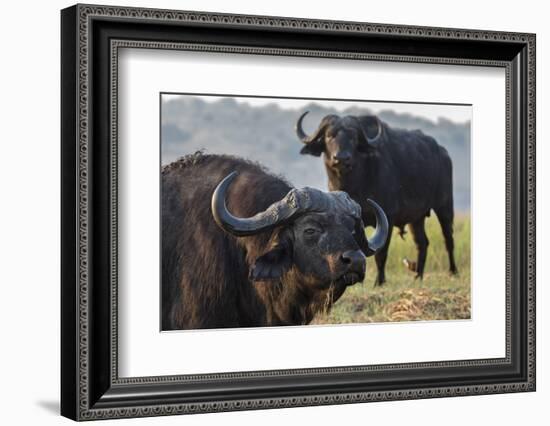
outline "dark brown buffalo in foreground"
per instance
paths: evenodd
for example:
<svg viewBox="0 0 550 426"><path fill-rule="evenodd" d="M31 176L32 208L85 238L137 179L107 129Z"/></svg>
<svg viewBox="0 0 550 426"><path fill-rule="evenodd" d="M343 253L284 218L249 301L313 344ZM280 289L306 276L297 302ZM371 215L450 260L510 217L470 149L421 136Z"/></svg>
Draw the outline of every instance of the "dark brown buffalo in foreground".
<svg viewBox="0 0 550 426"><path fill-rule="evenodd" d="M317 312L327 309L342 295L347 286L363 280L365 272L365 259L385 244L388 232L387 219L379 206L370 201L378 225L374 236L367 240L364 234L360 207L344 192L326 193L312 188L294 189L283 180L268 173L259 166L243 160L225 156L204 155L200 154L185 157L165 167L162 172L162 330L182 329L292 325L308 324Z"/></svg>
<svg viewBox="0 0 550 426"><path fill-rule="evenodd" d="M446 150L431 137L417 130L411 131L392 128L374 116L345 116L329 115L323 118L316 131L310 137L302 130L302 121L307 111L299 117L296 126L297 137L305 144L300 153L319 156L323 153L325 167L329 178L329 190L343 190L363 207L362 216L365 225L374 225L374 219L371 213L364 209L369 198L376 199L387 215L390 227L397 226L403 237L404 227L408 224L418 251L418 258L415 267L417 278L422 278L429 244L425 229L425 218L434 210L441 224L449 259L451 273L457 273L454 257L453 222L454 217L452 171L452 162ZM375 255L378 272L376 283L381 285L385 280L385 265L391 237L391 231L386 246Z"/></svg>

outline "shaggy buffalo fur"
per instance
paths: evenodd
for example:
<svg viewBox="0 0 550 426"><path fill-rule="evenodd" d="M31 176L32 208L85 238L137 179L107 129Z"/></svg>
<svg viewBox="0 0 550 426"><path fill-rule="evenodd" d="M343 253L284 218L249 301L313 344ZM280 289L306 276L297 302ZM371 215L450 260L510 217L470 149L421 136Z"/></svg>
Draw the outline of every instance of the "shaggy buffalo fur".
<svg viewBox="0 0 550 426"><path fill-rule="evenodd" d="M287 235L286 225L253 236L237 237L223 231L214 221L211 211L211 199L214 190L221 180L233 171L238 171L238 176L229 188L226 200L229 211L237 217L250 217L280 200L291 190L291 186L281 178L268 173L260 166L238 158L197 153L183 158L162 169L162 330L308 324L319 310L326 309L344 292L346 286L331 281L319 282L313 275L300 272L290 257L279 259L292 251L293 238ZM286 271L279 280L251 279L251 269L262 262L277 265ZM336 240L345 242L342 249L360 249L353 236L343 235Z"/></svg>

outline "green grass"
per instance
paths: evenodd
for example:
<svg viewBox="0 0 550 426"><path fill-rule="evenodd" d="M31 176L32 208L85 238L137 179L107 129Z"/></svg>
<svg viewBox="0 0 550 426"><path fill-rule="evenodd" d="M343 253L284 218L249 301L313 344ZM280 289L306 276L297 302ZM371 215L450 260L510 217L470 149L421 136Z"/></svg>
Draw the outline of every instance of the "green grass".
<svg viewBox="0 0 550 426"><path fill-rule="evenodd" d="M408 231L403 241L395 228L390 247L386 268L386 283L382 286L374 286L376 267L373 256L367 260L367 273L364 282L348 288L344 294L334 305L331 311L317 316L314 320L313 324L329 324L408 321L423 320L469 319L471 303L470 272L470 216L463 214L455 216L454 234L455 240L455 258L459 272L459 276L453 276L448 273L449 266L443 238L437 219L433 213L426 221L426 231L430 242L423 281L415 280L415 273L407 269L403 263L404 258L416 261L416 248Z"/></svg>

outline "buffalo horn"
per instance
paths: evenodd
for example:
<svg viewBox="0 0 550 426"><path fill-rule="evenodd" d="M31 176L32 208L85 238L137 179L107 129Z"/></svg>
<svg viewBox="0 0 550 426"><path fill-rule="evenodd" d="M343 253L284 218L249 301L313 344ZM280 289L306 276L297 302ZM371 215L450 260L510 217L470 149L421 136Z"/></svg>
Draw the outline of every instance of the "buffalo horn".
<svg viewBox="0 0 550 426"><path fill-rule="evenodd" d="M321 122L318 128L313 135L309 136L305 133L302 126L302 122L304 118L310 111L306 111L299 117L295 126L296 133L298 137L304 144L308 144L318 139L324 131L326 127L330 120L334 118L332 115L325 117Z"/></svg>
<svg viewBox="0 0 550 426"><path fill-rule="evenodd" d="M296 133L298 137L302 142L307 143L310 141L309 137L303 130L302 123L303 119L309 112L310 111L305 111L299 118L295 126Z"/></svg>
<svg viewBox="0 0 550 426"><path fill-rule="evenodd" d="M281 200L272 204L266 210L248 218L238 218L230 213L225 202L228 189L234 179L238 173L234 171L224 178L217 186L212 196L211 203L212 212L214 219L219 226L227 232L236 236L244 236L253 235L273 228L291 219L297 212L299 208L294 200L294 190L292 190Z"/></svg>
<svg viewBox="0 0 550 426"><path fill-rule="evenodd" d="M382 134L382 125L380 121L377 117L374 117L376 121L377 125L377 133L373 138L369 138L367 134L365 134L366 138L367 138L367 142L371 143L374 142L379 139Z"/></svg>
<svg viewBox="0 0 550 426"><path fill-rule="evenodd" d="M370 199L367 199L367 204L374 210L376 221L376 226L374 235L371 238L367 239L367 242L370 250L372 250L373 254L380 250L386 243L389 233L389 226L386 214L383 210L377 203Z"/></svg>

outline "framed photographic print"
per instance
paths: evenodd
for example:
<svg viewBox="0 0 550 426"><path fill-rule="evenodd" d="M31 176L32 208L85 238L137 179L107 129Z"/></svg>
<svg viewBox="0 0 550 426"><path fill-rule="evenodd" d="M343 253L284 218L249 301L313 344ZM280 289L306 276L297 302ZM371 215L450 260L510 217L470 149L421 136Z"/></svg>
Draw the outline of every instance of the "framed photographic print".
<svg viewBox="0 0 550 426"><path fill-rule="evenodd" d="M535 391L535 35L485 31L83 5L62 10L62 331L61 413L67 418L85 420L514 392Z"/></svg>

